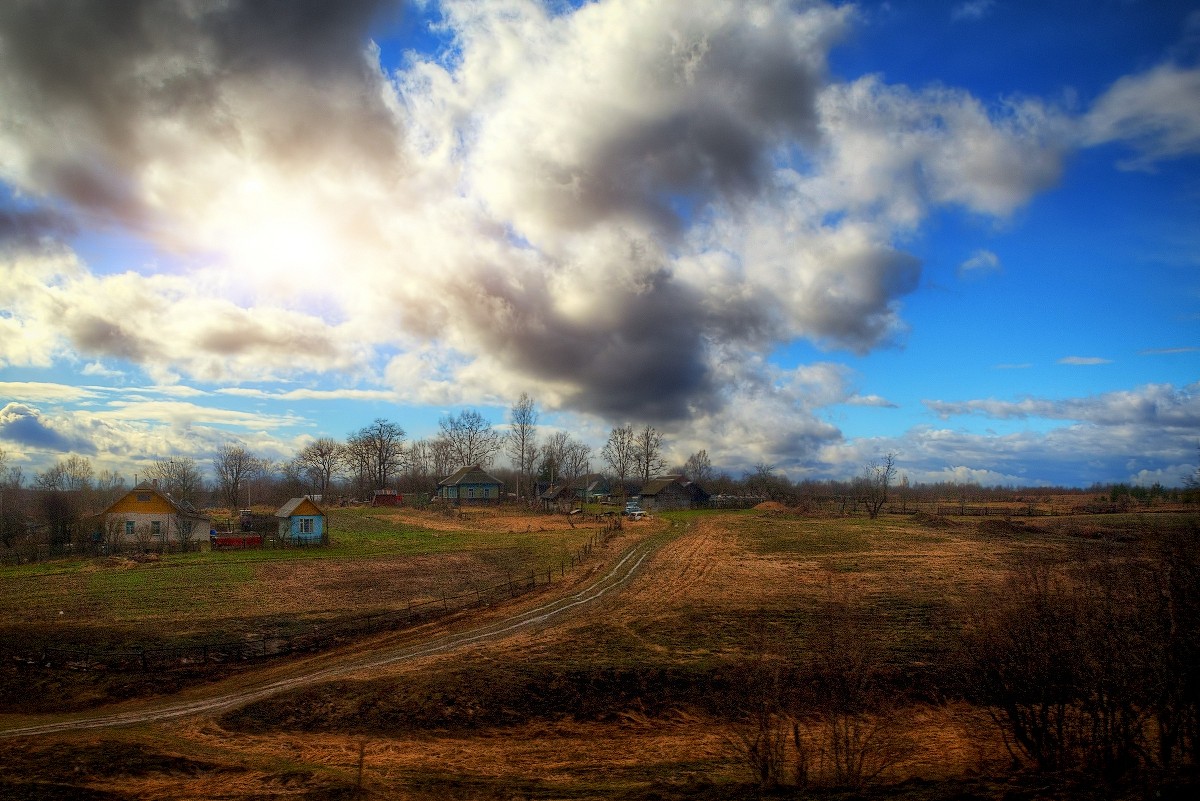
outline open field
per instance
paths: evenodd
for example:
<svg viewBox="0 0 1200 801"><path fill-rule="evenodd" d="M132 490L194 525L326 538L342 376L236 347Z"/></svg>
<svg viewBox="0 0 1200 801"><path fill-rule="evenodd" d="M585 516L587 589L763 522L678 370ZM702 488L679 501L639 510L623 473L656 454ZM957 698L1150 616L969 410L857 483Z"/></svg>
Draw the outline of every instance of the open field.
<svg viewBox="0 0 1200 801"><path fill-rule="evenodd" d="M78 732L7 741L0 786L2 797L54 797L47 782L64 788L62 797L129 798L754 798L754 775L746 756L745 712L762 675L799 685L793 666L815 658L871 652L884 667L894 747L873 783L896 798L1078 797L1080 786L1008 774L1009 753L986 712L973 705L955 647L962 625L1004 582L1012 564L1032 553L1065 560L1083 549L1118 548L1197 524L1190 514L1102 516L1020 522L927 516L813 517L771 508L736 512L687 513L628 526L596 559L611 559L635 542L662 543L627 584L573 613L460 645L311 682L225 712L105 731ZM160 600L140 602L150 626L214 630L243 603L257 602L279 615L353 615L377 585L391 604L504 575L527 562L557 558L587 534L554 517L489 514L458 520L396 510L385 519L364 514L346 551L252 560L247 554L194 555L174 567L65 565L6 577L25 582L20 603L5 595L6 612L36 629L75 586L86 592L90 576L110 572L169 571L195 582L198 612L171 605L172 582L106 583L109 593L141 590ZM101 606L89 623L102 636L137 630L137 615ZM816 738L821 725L815 718L801 718L796 736ZM20 682L30 674L5 673L5 682ZM470 626L464 617L437 631ZM16 726L22 718L7 715L1 725ZM385 645L357 645L356 655Z"/></svg>

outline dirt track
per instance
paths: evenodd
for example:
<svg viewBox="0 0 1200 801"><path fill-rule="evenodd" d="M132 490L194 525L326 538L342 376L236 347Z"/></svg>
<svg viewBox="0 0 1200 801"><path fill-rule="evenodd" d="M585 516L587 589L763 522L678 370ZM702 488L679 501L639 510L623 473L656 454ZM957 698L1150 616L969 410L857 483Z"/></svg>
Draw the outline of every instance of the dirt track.
<svg viewBox="0 0 1200 801"><path fill-rule="evenodd" d="M37 723L14 716L0 724L0 738L24 737L73 731L102 729L214 714L288 690L439 654L538 627L586 605L592 604L630 581L657 546L643 541L626 549L609 568L572 594L540 602L534 607L467 630L451 633L434 630L421 639L363 653L351 651L296 663L277 670L264 670L268 678L245 677L182 694L185 698L131 705L127 711L99 714L78 715Z"/></svg>

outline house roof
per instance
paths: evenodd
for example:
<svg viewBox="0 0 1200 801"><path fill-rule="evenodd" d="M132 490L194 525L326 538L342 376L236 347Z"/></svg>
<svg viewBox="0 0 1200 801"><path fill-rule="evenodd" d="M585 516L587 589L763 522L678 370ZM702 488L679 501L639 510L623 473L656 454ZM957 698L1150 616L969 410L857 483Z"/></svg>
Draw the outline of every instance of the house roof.
<svg viewBox="0 0 1200 801"><path fill-rule="evenodd" d="M602 474L595 473L591 473L580 476L574 480L573 487L586 490L599 485L607 485L608 482Z"/></svg>
<svg viewBox="0 0 1200 801"><path fill-rule="evenodd" d="M568 488L566 483L562 483L549 486L539 497L541 500L558 500L563 494L567 492Z"/></svg>
<svg viewBox="0 0 1200 801"><path fill-rule="evenodd" d="M483 470L479 463L461 468L450 476L438 482L438 486L456 486L466 484L483 484L502 485L503 482Z"/></svg>
<svg viewBox="0 0 1200 801"><path fill-rule="evenodd" d="M115 507L131 495L138 493L151 492L168 503L176 514L186 517L203 520L208 518L187 501L178 501L158 486L157 481L147 480L139 483L103 510L100 514L102 516L106 515Z"/></svg>
<svg viewBox="0 0 1200 801"><path fill-rule="evenodd" d="M671 486L677 485L696 495L707 497L707 494L700 485L681 475L671 475L655 478L648 482L642 489L640 493L641 496L654 496Z"/></svg>
<svg viewBox="0 0 1200 801"><path fill-rule="evenodd" d="M311 505L318 515L324 516L323 510L313 501L310 498L306 497L292 498L276 511L275 516L279 518L287 518L297 514L297 510L306 502Z"/></svg>
<svg viewBox="0 0 1200 801"><path fill-rule="evenodd" d="M659 493L671 485L678 484L683 485L685 481L682 476L674 475L655 478L650 480L641 490L640 495L645 496L652 496Z"/></svg>

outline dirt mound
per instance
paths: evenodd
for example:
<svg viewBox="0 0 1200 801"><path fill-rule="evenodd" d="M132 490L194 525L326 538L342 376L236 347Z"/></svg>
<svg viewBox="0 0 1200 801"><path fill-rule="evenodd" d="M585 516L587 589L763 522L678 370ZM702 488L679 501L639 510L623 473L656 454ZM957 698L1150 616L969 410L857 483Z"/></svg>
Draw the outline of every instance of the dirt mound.
<svg viewBox="0 0 1200 801"><path fill-rule="evenodd" d="M780 502L772 501L765 501L753 507L753 509L759 511L782 512L790 511L788 507Z"/></svg>
<svg viewBox="0 0 1200 801"><path fill-rule="evenodd" d="M941 515L933 514L925 512L917 512L912 515L912 521L924 527L935 529L946 529L959 528L960 524Z"/></svg>

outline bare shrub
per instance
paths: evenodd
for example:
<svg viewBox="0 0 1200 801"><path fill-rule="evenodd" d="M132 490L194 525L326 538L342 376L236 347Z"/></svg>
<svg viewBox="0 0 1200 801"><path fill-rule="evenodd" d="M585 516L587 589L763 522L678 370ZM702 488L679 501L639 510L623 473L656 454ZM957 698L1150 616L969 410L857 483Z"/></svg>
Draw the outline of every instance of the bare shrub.
<svg viewBox="0 0 1200 801"><path fill-rule="evenodd" d="M987 600L986 614L978 614L967 641L977 686L1016 761L1028 761L1043 771L1081 769L1114 781L1148 766L1167 766L1181 757L1196 762L1197 659L1200 655L1200 635L1195 538L1189 546L1153 550L1128 543L1098 543L1083 547L1072 559L1060 564L1028 555L1014 565L1001 595Z"/></svg>
<svg viewBox="0 0 1200 801"><path fill-rule="evenodd" d="M872 628L866 613L843 600L831 600L821 612L822 625L811 633L806 661L800 672L808 678L812 700L810 748L818 759L812 769L813 779L831 787L860 789L873 782L911 753L911 746L899 717L890 679L886 652Z"/></svg>
<svg viewBox="0 0 1200 801"><path fill-rule="evenodd" d="M762 790L790 784L802 788L817 786L858 790L869 786L910 754L912 748L893 698L886 654L871 629L866 614L841 600L823 604L815 618L821 622L803 631L801 648L785 654L779 646L780 639L757 634L751 659L736 672L738 708L733 712L732 740Z"/></svg>
<svg viewBox="0 0 1200 801"><path fill-rule="evenodd" d="M731 720L730 741L745 762L760 789L769 790L789 782L787 767L789 739L796 743L798 751L803 741L789 709L792 694L788 685L789 666L785 658L774 645L775 641L760 629L754 633L749 661L734 668L732 676L734 688L728 700L734 707L728 710ZM798 783L807 781L807 769L795 778Z"/></svg>

